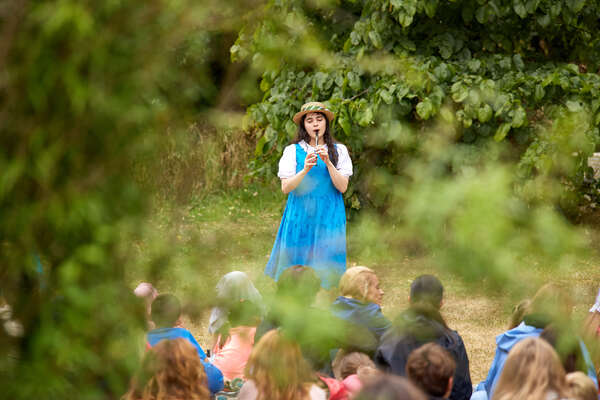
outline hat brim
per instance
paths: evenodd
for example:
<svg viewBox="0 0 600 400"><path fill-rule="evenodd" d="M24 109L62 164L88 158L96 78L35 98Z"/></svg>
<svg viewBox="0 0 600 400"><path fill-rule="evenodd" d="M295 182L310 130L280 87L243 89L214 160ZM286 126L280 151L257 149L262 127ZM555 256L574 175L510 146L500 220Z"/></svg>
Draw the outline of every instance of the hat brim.
<svg viewBox="0 0 600 400"><path fill-rule="evenodd" d="M328 110L304 110L306 111L301 111L295 114L293 118L293 121L298 125L300 122L301 118L305 115L309 113L321 113L325 115L329 122L330 123L335 118L335 114L332 111Z"/></svg>

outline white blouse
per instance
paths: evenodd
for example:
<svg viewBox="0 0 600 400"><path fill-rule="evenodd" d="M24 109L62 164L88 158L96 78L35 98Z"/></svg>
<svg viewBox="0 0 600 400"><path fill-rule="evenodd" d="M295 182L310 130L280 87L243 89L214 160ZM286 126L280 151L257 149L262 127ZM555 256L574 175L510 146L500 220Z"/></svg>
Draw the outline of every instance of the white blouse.
<svg viewBox="0 0 600 400"><path fill-rule="evenodd" d="M279 166L278 177L281 179L293 177L296 173L296 153L295 144L287 145L279 162ZM351 160L346 146L340 143L336 143L336 147L338 154L337 170L344 176L349 177L353 174L353 169ZM304 141L300 141L298 144L308 153L313 152L315 148ZM327 149L326 144L324 149Z"/></svg>

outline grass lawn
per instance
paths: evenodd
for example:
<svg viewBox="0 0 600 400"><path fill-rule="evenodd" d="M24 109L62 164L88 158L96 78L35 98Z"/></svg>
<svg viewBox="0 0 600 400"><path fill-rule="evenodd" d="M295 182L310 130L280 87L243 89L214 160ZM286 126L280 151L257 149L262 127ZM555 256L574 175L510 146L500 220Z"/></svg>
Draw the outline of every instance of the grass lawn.
<svg viewBox="0 0 600 400"><path fill-rule="evenodd" d="M152 231L161 238L168 238L166 247L175 253L175 261L165 266L158 278L152 278L160 292L172 291L188 302L205 304L216 281L226 272L240 270L248 273L261 293L268 296L274 289L274 282L262 274L271 250L286 199L277 187L250 187L222 195L213 195L194 201L189 205L160 210L149 224ZM390 318L406 307L409 285L416 276L425 273L438 274L445 286L445 297L442 312L450 327L457 330L463 337L470 358L472 379L475 384L485 377L495 351L495 336L505 330L514 301L509 288L489 294L479 282L466 282L459 277L439 270L432 259L425 255L394 258L381 254L371 257L363 252L359 256L352 244L360 241L360 227L351 222L348 226L348 265L365 265L375 269L379 276L384 292L383 312ZM594 249L592 256L576 262L576 267L558 272L540 271L543 280L556 282L569 287L572 295L575 317L582 318L592 303L600 282L600 275L598 251ZM212 340L207 333L208 307L204 305L201 312L192 313L185 320L186 325L206 348ZM130 275L132 282L148 280L148 270L140 270ZM336 293L322 293L317 300L325 307ZM585 233L593 244L600 234L588 228ZM151 251L141 247L142 253Z"/></svg>

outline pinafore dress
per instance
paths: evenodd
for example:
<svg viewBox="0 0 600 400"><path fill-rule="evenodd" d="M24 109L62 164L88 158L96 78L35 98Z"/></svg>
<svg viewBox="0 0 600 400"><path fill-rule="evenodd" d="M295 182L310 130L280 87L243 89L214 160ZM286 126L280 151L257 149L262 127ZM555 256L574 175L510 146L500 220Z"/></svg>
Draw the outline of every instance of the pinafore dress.
<svg viewBox="0 0 600 400"><path fill-rule="evenodd" d="M317 164L313 166L294 191L289 193L285 209L270 257L265 269L265 274L277 280L282 272L289 267L295 265L304 265L313 268L321 280L321 286L327 289L337 285L341 276L346 271L346 216L342 195L334 186L326 166L321 159L317 157ZM296 173L304 169L304 163L307 153L300 145L296 143Z"/></svg>

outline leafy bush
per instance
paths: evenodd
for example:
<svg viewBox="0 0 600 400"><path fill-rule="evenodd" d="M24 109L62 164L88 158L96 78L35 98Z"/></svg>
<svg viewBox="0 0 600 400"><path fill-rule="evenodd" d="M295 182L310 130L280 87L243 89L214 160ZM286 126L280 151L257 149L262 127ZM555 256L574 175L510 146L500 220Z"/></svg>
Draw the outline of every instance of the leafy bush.
<svg viewBox="0 0 600 400"><path fill-rule="evenodd" d="M260 86L264 93L262 101L249 108L248 115L262 131L255 150L254 173L272 178L282 149L294 135L296 129L290 117L309 99L326 101L337 114L335 126L338 139L351 149L357 172L345 197L348 207L382 206L366 172L380 166L393 175L403 175L408 162L421 153L419 132L432 126L432 121L440 118L454 125L459 132L453 144L464 145L472 155L496 142L506 143L508 148L503 157L520 165L516 178L523 180L537 179L541 175L560 175L565 188L579 193L587 159L598 143L600 118L600 78L598 74L600 55L599 20L600 2L581 0L414 0L406 1L386 0L323 2L270 1L263 20L248 23L232 50L233 59L249 57L265 69ZM558 119L584 114L575 125L566 128ZM448 166L451 171L475 161L473 157L466 157ZM579 201L575 200L561 203L569 210Z"/></svg>

